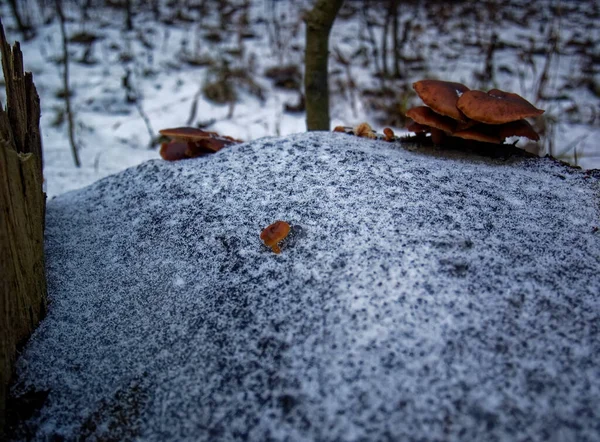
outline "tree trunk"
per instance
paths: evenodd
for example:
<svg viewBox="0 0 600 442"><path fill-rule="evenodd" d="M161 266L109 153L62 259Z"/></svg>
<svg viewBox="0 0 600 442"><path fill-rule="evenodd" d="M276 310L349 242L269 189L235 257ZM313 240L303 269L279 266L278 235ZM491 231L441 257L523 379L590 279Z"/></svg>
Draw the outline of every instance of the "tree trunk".
<svg viewBox="0 0 600 442"><path fill-rule="evenodd" d="M382 47L381 51L382 69L380 73L384 79L387 79L389 75L387 59L388 59L388 36L391 19L391 15L388 13L386 16L382 33Z"/></svg>
<svg viewBox="0 0 600 442"><path fill-rule="evenodd" d="M79 168L81 164L79 157L77 145L75 139L75 126L71 104L71 91L69 83L69 60L68 41L66 33L66 21L63 10L62 4L62 0L55 0L56 11L59 18L62 42L63 54L63 82L65 105L65 110L68 126L68 132L72 155L74 160L75 166Z"/></svg>
<svg viewBox="0 0 600 442"><path fill-rule="evenodd" d="M10 6L13 13L14 18L20 33L21 33L24 40L29 40L35 36L35 32L33 31L32 27L25 23L22 18L18 7L17 0L9 0L8 2Z"/></svg>
<svg viewBox="0 0 600 442"><path fill-rule="evenodd" d="M307 130L330 130L328 74L328 45L330 31L337 14L343 3L343 0L317 0L313 9L307 13L305 18L306 26L305 73L305 85Z"/></svg>
<svg viewBox="0 0 600 442"><path fill-rule="evenodd" d="M401 78L400 65L400 57L399 24L398 4L398 0L391 0L390 5L390 14L392 18L392 28L393 42L394 78Z"/></svg>
<svg viewBox="0 0 600 442"><path fill-rule="evenodd" d="M39 126L40 110L39 98L30 73L24 73L22 55L18 42L11 48L6 41L3 27L0 21L0 48L2 55L2 64L6 86L7 105L5 109L0 103L0 302L0 440L5 422L7 392L18 346L26 341L45 313L46 305L46 288L44 254L44 238L45 196L42 189L42 152Z"/></svg>
<svg viewBox="0 0 600 442"><path fill-rule="evenodd" d="M125 0L126 14L126 19L125 28L128 32L133 30L133 18L132 5L131 0Z"/></svg>

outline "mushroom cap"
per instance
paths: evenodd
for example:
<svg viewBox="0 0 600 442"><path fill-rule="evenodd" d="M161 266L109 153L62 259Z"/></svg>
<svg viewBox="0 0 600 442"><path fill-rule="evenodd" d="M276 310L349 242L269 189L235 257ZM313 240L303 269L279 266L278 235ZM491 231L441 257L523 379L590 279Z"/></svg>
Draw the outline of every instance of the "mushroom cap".
<svg viewBox="0 0 600 442"><path fill-rule="evenodd" d="M202 155L208 153L214 153L233 143L220 137L218 138L202 138L192 142L188 142L188 149L187 153L190 157L194 157Z"/></svg>
<svg viewBox="0 0 600 442"><path fill-rule="evenodd" d="M387 141L392 141L395 139L395 135L392 129L388 127L387 127L383 129L384 139Z"/></svg>
<svg viewBox="0 0 600 442"><path fill-rule="evenodd" d="M500 130L500 134L502 138L507 138L513 136L525 137L531 140L537 141L540 139L539 135L528 121L523 119L508 123L498 126Z"/></svg>
<svg viewBox="0 0 600 442"><path fill-rule="evenodd" d="M171 128L159 130L159 133L165 136L181 141L196 141L202 139L214 137L220 137L216 132L210 132L202 130L197 128L189 127L178 127L176 128Z"/></svg>
<svg viewBox="0 0 600 442"><path fill-rule="evenodd" d="M374 139L376 138L376 134L372 128L368 123L364 122L363 122L354 127L353 130L355 136L367 138Z"/></svg>
<svg viewBox="0 0 600 442"><path fill-rule="evenodd" d="M187 148L188 147L186 142L170 141L172 142L168 142L162 143L159 153L162 158L167 161L176 161L189 158L186 154Z"/></svg>
<svg viewBox="0 0 600 442"><path fill-rule="evenodd" d="M477 121L489 124L503 124L529 117L534 117L542 114L545 111L538 109L526 100L517 94L505 92L497 89L492 89L488 93L473 90L466 92L458 99L457 106L467 117Z"/></svg>
<svg viewBox="0 0 600 442"><path fill-rule="evenodd" d="M260 234L260 238L266 246L271 247L276 246L278 242L279 242L286 238L289 233L291 228L289 224L284 221L278 220L265 228Z"/></svg>
<svg viewBox="0 0 600 442"><path fill-rule="evenodd" d="M413 132L416 134L425 133L430 132L430 127L416 122L414 121L410 121L408 125L406 127L408 131Z"/></svg>
<svg viewBox="0 0 600 442"><path fill-rule="evenodd" d="M513 122L496 125L481 123L467 129L456 131L452 135L456 137L491 143L502 143L506 138L514 136L525 137L535 141L539 140L539 136L530 124L525 120L519 120Z"/></svg>
<svg viewBox="0 0 600 442"><path fill-rule="evenodd" d="M444 116L437 113L427 106L418 106L407 111L405 115L419 124L436 128L448 133L452 133L456 127L456 121L449 117Z"/></svg>
<svg viewBox="0 0 600 442"><path fill-rule="evenodd" d="M471 140L489 143L500 144L504 141L504 137L500 135L500 132L497 126L493 126L484 124L479 124L469 128L459 131L453 133L452 136L455 137Z"/></svg>
<svg viewBox="0 0 600 442"><path fill-rule="evenodd" d="M459 121L466 121L467 119L463 113L457 107L457 101L464 93L470 90L468 87L460 83L436 80L423 80L413 83L413 87L416 92L423 102L439 114L446 116Z"/></svg>

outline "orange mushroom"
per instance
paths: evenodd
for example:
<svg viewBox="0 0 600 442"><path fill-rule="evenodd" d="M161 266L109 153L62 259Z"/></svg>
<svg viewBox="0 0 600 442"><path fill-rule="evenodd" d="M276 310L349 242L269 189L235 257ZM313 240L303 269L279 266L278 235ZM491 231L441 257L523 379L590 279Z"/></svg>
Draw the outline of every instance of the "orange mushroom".
<svg viewBox="0 0 600 442"><path fill-rule="evenodd" d="M362 137L372 139L376 139L376 135L374 131L368 123L364 122L357 125L357 126L353 128L354 135L358 137Z"/></svg>
<svg viewBox="0 0 600 442"><path fill-rule="evenodd" d="M538 141L540 139L539 135L531 125L530 123L523 119L512 122L503 124L498 126L500 133L501 137L504 138L512 137L513 136L524 137L534 141Z"/></svg>
<svg viewBox="0 0 600 442"><path fill-rule="evenodd" d="M405 115L418 124L436 128L447 133L453 133L456 127L456 121L452 118L441 115L435 112L430 108L426 106L418 106L408 110Z"/></svg>
<svg viewBox="0 0 600 442"><path fill-rule="evenodd" d="M182 142L172 141L168 142L162 143L159 153L162 158L167 161L176 161L188 158L186 152L188 148L188 144Z"/></svg>
<svg viewBox="0 0 600 442"><path fill-rule="evenodd" d="M392 142L395 140L395 135L392 129L388 127L387 127L383 129L384 139L385 141Z"/></svg>
<svg viewBox="0 0 600 442"><path fill-rule="evenodd" d="M430 108L426 106L418 106L407 111L405 115L417 123L428 127L428 131L430 131L433 143L437 145L441 144L447 134L451 134L455 130L457 122L453 119L449 117L441 115L435 112Z"/></svg>
<svg viewBox="0 0 600 442"><path fill-rule="evenodd" d="M420 124L414 121L409 121L408 125L406 127L407 130L416 134L422 134L430 132L430 127L426 125Z"/></svg>
<svg viewBox="0 0 600 442"><path fill-rule="evenodd" d="M495 126L483 124L478 124L467 129L455 132L451 135L454 137L482 142L486 143L501 144L503 139L499 133L498 128Z"/></svg>
<svg viewBox="0 0 600 442"><path fill-rule="evenodd" d="M241 143L241 141L228 136L222 136L215 132L211 132L191 127L179 127L160 130L159 133L173 140L169 143L163 143L160 153L163 159L171 161L195 157L216 152L231 144Z"/></svg>
<svg viewBox="0 0 600 442"><path fill-rule="evenodd" d="M530 117L535 117L544 113L544 110L538 109L522 97L517 94L505 92L497 89L493 89L486 93L482 91L473 90L463 93L456 103L458 109L471 119L488 124L502 124L511 122Z"/></svg>
<svg viewBox="0 0 600 442"><path fill-rule="evenodd" d="M413 87L417 94L423 101L427 105L437 113L451 118L455 120L465 122L468 120L462 112L457 107L457 101L461 95L470 90L468 87L460 83L436 80L422 80L417 82L413 83Z"/></svg>
<svg viewBox="0 0 600 442"><path fill-rule="evenodd" d="M288 235L291 229L290 225L284 221L279 220L266 227L260 234L260 238L264 243L267 247L271 247L272 251L277 254L281 253L278 243L285 239Z"/></svg>

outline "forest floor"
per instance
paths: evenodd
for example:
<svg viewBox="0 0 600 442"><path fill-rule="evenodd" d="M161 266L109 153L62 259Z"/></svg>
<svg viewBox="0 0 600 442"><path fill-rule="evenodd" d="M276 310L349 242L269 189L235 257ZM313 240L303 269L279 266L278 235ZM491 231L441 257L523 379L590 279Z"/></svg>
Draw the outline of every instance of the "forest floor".
<svg viewBox="0 0 600 442"><path fill-rule="evenodd" d="M25 41L15 25L14 17L5 1L0 4L0 11L9 41L21 40L26 70L32 71L41 99L46 186L49 197L90 184L100 178L158 156L158 129L185 125L198 126L246 140L305 131L302 86L304 26L302 15L313 2L276 0L160 1L158 10L152 10L152 2L135 4L129 31L124 2L79 2L65 4L69 56L70 85L77 145L83 167L75 168L69 144L62 77L64 62L60 29L54 8L31 0L21 3L22 16L36 34ZM600 27L600 0L566 2L543 0L538 2L489 0L484 2L401 2L396 21L387 1L367 2L347 1L334 25L330 42L331 126L369 121L378 132L387 125L399 133L405 129L405 111L419 102L410 84L427 77L461 82L474 89L497 88L518 93L546 112L532 123L542 135L539 150L584 168L600 168Z"/></svg>

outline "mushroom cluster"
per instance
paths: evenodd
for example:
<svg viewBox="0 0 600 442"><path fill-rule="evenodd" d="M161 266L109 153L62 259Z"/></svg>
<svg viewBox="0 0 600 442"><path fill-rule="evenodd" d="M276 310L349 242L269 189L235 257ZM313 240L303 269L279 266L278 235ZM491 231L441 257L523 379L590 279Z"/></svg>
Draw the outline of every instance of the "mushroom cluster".
<svg viewBox="0 0 600 442"><path fill-rule="evenodd" d="M388 142L392 142L396 140L396 137L392 129L387 127L383 129L383 135L377 133L367 122L363 122L354 127L338 126L334 128L333 132L338 132L363 138L374 139L380 139Z"/></svg>
<svg viewBox="0 0 600 442"><path fill-rule="evenodd" d="M407 127L409 131L419 134L430 133L433 144L441 144L447 136L489 143L502 144L506 138L514 136L525 137L535 141L539 141L539 135L525 119L541 115L545 110L538 109L522 97L516 94L494 89L487 92L472 90L460 83L435 80L422 80L413 84L413 88L426 105L412 108L405 114L412 120Z"/></svg>
<svg viewBox="0 0 600 442"><path fill-rule="evenodd" d="M229 145L243 142L228 136L222 136L215 132L211 132L191 127L179 127L175 128L165 129L159 131L160 134L172 140L161 144L160 154L163 159L169 161L175 161L183 159L192 158L216 152Z"/></svg>

